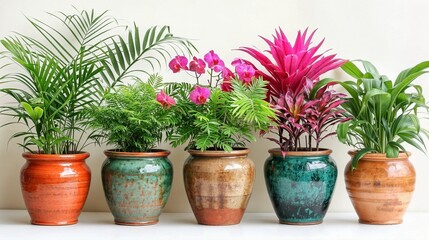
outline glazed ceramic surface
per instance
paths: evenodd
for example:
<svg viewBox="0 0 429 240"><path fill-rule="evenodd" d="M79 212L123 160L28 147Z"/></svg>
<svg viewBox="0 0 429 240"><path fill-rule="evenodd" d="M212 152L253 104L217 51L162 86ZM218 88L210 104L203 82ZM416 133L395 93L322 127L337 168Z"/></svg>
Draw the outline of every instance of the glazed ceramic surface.
<svg viewBox="0 0 429 240"><path fill-rule="evenodd" d="M110 209L113 215L116 224L127 225L149 225L157 223L162 210L166 203L170 193L173 176L173 169L171 163L167 157L171 152L164 150L154 150L154 152L139 153L127 152L105 151L107 158L103 164L102 171L102 179L105 196Z"/></svg>
<svg viewBox="0 0 429 240"><path fill-rule="evenodd" d="M335 163L330 157L331 150L316 151L308 152L287 152L285 157L282 156L280 149L269 149L270 156L266 161L264 167L265 179L268 192L275 211L279 219L280 223L304 225L321 223L328 209L336 182L337 174L337 168Z"/></svg>
<svg viewBox="0 0 429 240"><path fill-rule="evenodd" d="M249 200L252 190L254 178L254 164L247 156L250 151L247 149L241 149L230 152L218 151L205 151L189 150L190 155L186 161L184 167L184 179L185 187L189 202L191 206L198 223L206 225L228 225L237 224L241 221Z"/></svg>
<svg viewBox="0 0 429 240"><path fill-rule="evenodd" d="M32 224L43 225L68 225L77 223L80 214L86 200L89 189L91 176L89 168L84 161L89 157L89 153L83 153L62 155L48 154L40 154L24 153L23 156L27 161L21 170L21 186L22 192L27 209L30 215Z"/></svg>
<svg viewBox="0 0 429 240"><path fill-rule="evenodd" d="M386 158L384 154L366 154L359 162L356 170L351 171L351 160L347 165L345 169L345 178L346 188L353 205L359 217L359 222L369 224L398 224L402 222L402 218L411 200L414 189L416 178L415 170L405 153L400 153L399 158ZM350 151L349 154L354 157L355 152Z"/></svg>

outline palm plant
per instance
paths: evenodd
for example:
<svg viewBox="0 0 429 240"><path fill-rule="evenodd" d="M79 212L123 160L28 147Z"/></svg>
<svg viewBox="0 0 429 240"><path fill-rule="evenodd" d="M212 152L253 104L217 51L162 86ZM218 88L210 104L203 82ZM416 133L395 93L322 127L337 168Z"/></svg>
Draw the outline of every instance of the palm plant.
<svg viewBox="0 0 429 240"><path fill-rule="evenodd" d="M342 105L343 109L345 110L344 114L349 120L338 125L337 131L337 135L340 141L356 148L359 151L354 155L351 168L356 169L359 160L367 153L381 153L386 154L387 158L393 158L398 157L400 151L407 153L403 144L407 143L422 151L426 149L423 137L429 137L429 133L427 129L421 127L418 115L420 109L429 110L428 106L425 102L421 86L413 84L413 81L422 75L428 73L429 61L420 63L413 67L403 71L397 76L395 81L390 80L387 76L379 74L378 70L369 61L357 61L363 64L365 72L362 72L354 63L350 62L343 65L342 68L347 74L356 79L355 81L351 81L339 82L350 95Z"/></svg>
<svg viewBox="0 0 429 240"><path fill-rule="evenodd" d="M57 13L50 13L56 23L60 23L58 28L36 19L28 19L31 25L37 30L41 40L20 34L0 40L7 51L5 55L15 64L21 67L22 71L8 74L2 79L2 83L12 83L16 85L2 88L0 91L11 97L18 105L2 106L1 113L15 118L19 122L28 126L28 130L16 133L11 137L23 137L24 141L20 145L27 151L59 154L76 152L80 151L89 144L88 140L91 135L86 133L89 129L87 124L88 114L87 108L99 104L107 92L118 83L122 82L125 78L138 76L132 68L138 66L138 62L143 61L153 66L160 61L150 52L159 53L164 59L169 50L163 47L170 46L173 51L190 51L193 46L187 41L180 38L173 37L168 27L163 27L159 30L154 26L141 35L135 25L134 32L129 31L126 44L124 38L114 35L113 30L118 27L116 19L107 15L107 12L97 13L93 11L79 11L75 14Z"/></svg>

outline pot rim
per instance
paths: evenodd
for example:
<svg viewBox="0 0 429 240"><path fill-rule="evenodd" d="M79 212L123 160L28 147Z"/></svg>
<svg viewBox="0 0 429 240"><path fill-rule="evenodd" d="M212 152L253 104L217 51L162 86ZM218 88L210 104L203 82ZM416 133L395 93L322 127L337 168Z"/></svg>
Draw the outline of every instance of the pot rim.
<svg viewBox="0 0 429 240"><path fill-rule="evenodd" d="M320 148L319 151L287 151L285 152L285 156L316 156L329 155L333 152L332 151L331 149L324 148ZM273 148L268 150L269 153L274 155L277 156L282 156L282 153L280 148Z"/></svg>
<svg viewBox="0 0 429 240"><path fill-rule="evenodd" d="M221 150L207 150L203 151L194 149L191 149L187 150L189 154L193 156L206 157L214 157L214 156L218 157L222 157L241 156L247 155L250 153L250 149L248 148L234 148L233 151L229 152L228 152Z"/></svg>
<svg viewBox="0 0 429 240"><path fill-rule="evenodd" d="M162 149L150 149L154 152L122 152L117 150L119 149L108 149L104 151L104 154L108 157L123 157L140 158L145 157L149 158L158 157L166 157L172 153L168 150Z"/></svg>
<svg viewBox="0 0 429 240"><path fill-rule="evenodd" d="M24 152L23 154L22 152L22 157L30 161L78 161L82 161L86 159L90 156L89 152L82 152L67 154L50 154L38 153Z"/></svg>
<svg viewBox="0 0 429 240"><path fill-rule="evenodd" d="M409 158L410 155L411 157L411 152L407 151L408 152L400 152L397 158L387 158L385 153L368 153L363 156L360 160L361 161L362 160L381 161L388 161L401 160L405 160ZM347 151L349 152L347 153L352 157L359 151L355 149Z"/></svg>

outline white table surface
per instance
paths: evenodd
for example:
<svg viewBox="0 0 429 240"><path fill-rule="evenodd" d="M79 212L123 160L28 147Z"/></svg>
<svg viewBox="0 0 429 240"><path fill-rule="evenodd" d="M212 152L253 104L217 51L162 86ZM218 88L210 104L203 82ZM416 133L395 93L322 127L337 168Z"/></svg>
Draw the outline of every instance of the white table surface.
<svg viewBox="0 0 429 240"><path fill-rule="evenodd" d="M402 224L398 225L372 225L358 224L356 213L328 213L323 223L319 225L305 226L295 226L279 224L274 213L246 213L240 224L231 226L208 226L198 225L192 213L163 213L158 224L150 226L121 226L113 224L113 219L110 213L88 212L82 213L77 224L73 225L56 227L48 226L38 226L29 224L29 216L25 210L0 210L0 240L14 239L21 240L27 239L36 240L62 239L86 240L84 239L99 240L141 239L145 240L172 239L176 240L183 239L215 240L238 239L288 239L324 239L335 240L358 239L363 240L380 239L417 240L415 239L429 240L429 213L407 213Z"/></svg>

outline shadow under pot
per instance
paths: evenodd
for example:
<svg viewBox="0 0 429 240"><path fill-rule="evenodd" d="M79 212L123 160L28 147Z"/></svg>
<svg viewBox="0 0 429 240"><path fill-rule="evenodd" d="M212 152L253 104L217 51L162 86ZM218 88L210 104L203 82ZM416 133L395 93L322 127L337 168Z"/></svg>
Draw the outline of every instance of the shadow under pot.
<svg viewBox="0 0 429 240"><path fill-rule="evenodd" d="M188 199L198 224L209 225L231 225L240 223L252 192L254 177L254 164L248 157L250 149L236 149L230 152L206 150L208 151L190 150L188 151L190 155L187 159L184 165L184 183Z"/></svg>
<svg viewBox="0 0 429 240"><path fill-rule="evenodd" d="M170 151L154 149L152 152L123 152L112 150L107 150L104 152L107 157L102 166L102 182L106 200L113 215L115 223L121 225L151 225L157 223L162 210L167 202L171 188L173 176L173 170L172 165L168 158Z"/></svg>
<svg viewBox="0 0 429 240"><path fill-rule="evenodd" d="M280 223L284 224L301 225L321 224L328 209L333 193L338 173L336 164L330 156L332 151L327 149L323 149L319 151L294 151L286 152L284 158L280 149L269 149L270 155L266 161L264 167L264 172L266 185L272 204Z"/></svg>
<svg viewBox="0 0 429 240"><path fill-rule="evenodd" d="M26 207L31 218L31 223L38 225L57 226L74 224L78 222L78 218L86 201L89 189L91 177L91 172L85 161L90 155L86 152L72 154L53 154L23 153L23 157L26 159L26 163L21 169L21 188Z"/></svg>
<svg viewBox="0 0 429 240"><path fill-rule="evenodd" d="M415 169L407 157L411 154L402 153L396 158L386 158L386 154L370 153L365 155L359 160L357 169L351 171L351 159L346 166L345 171L345 182L347 191L355 210L359 217L359 222L366 224L400 224L413 195L416 178ZM349 151L349 154L352 158L356 153L356 151Z"/></svg>

